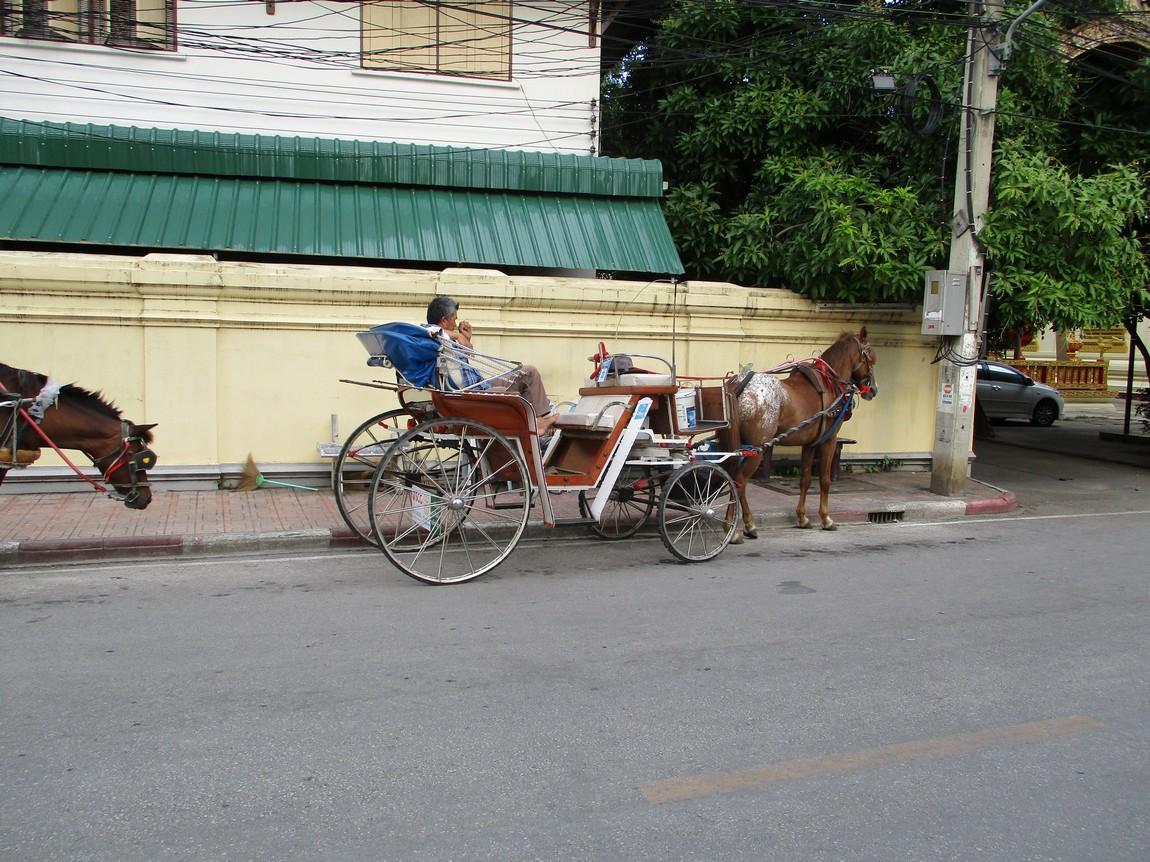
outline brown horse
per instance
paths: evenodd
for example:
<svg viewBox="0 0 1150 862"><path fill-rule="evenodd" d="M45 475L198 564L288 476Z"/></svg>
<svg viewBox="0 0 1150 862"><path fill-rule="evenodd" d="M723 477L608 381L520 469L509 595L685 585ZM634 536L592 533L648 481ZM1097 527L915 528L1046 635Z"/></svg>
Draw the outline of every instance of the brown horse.
<svg viewBox="0 0 1150 862"><path fill-rule="evenodd" d="M61 449L74 449L84 453L116 492L114 496L131 509L144 509L150 504L152 496L146 472L157 460L150 448L154 424L138 425L122 418L119 410L100 395L70 384L61 386L45 375L0 364L0 484L11 467L26 466L38 457L42 448L50 446L49 440Z"/></svg>
<svg viewBox="0 0 1150 862"><path fill-rule="evenodd" d="M849 419L855 393L870 401L877 393L873 368L877 359L864 327L857 333L844 333L817 359L789 364L778 370L791 372L782 381L771 372L756 372L729 380L728 387L736 394L735 420L720 443L724 449L742 448L756 451L733 470L743 517L743 531L750 539L757 536L753 516L746 497L746 483L759 469L766 457L768 469L771 449L776 444L802 447L802 467L799 497L795 511L798 527L809 528L810 522L806 513L806 499L811 481L813 459L817 451L820 459L820 515L823 529L834 530L834 522L829 516L828 498L837 436L842 423ZM737 533L734 542L743 541Z"/></svg>

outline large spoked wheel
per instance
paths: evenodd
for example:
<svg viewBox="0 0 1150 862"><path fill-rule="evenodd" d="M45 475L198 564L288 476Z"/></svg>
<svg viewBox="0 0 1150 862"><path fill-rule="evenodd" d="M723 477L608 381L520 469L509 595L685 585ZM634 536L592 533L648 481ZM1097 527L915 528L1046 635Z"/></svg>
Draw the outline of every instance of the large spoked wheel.
<svg viewBox="0 0 1150 862"><path fill-rule="evenodd" d="M382 457L373 477L368 506L375 541L391 562L412 578L428 584L452 584L471 580L495 568L515 548L526 526L531 506L531 491L526 464L516 445L487 425L465 420L432 419L403 434Z"/></svg>
<svg viewBox="0 0 1150 862"><path fill-rule="evenodd" d="M682 468L673 473L666 482L659 506L658 524L664 545L677 557L687 563L708 560L718 555L730 543L740 519L740 510L734 483L729 475L716 464L697 463Z"/></svg>
<svg viewBox="0 0 1150 862"><path fill-rule="evenodd" d="M369 493L375 472L384 454L409 427L412 421L412 414L404 409L395 409L374 416L361 423L350 435L340 451L333 469L333 486L337 507L347 526L368 543L376 544L368 512Z"/></svg>
<svg viewBox="0 0 1150 862"><path fill-rule="evenodd" d="M610 540L624 539L634 535L645 525L655 506L655 491L648 477L635 475L629 476L623 475L611 490L599 521L589 526L591 531L599 537ZM591 505L599 491L581 491L578 498L581 515L585 518L591 517Z"/></svg>

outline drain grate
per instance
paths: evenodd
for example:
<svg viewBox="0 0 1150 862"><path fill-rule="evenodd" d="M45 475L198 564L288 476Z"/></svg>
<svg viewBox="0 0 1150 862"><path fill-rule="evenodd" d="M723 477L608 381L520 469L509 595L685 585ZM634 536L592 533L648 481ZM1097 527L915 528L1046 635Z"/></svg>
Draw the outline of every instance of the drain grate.
<svg viewBox="0 0 1150 862"><path fill-rule="evenodd" d="M872 512L868 513L867 518L869 523L878 524L897 523L902 522L905 513L902 511L883 511L879 512Z"/></svg>

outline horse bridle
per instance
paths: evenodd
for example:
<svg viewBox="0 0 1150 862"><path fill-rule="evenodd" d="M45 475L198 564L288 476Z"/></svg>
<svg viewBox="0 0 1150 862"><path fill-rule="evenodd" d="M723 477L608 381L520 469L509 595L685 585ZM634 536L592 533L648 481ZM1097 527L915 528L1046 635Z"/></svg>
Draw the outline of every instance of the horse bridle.
<svg viewBox="0 0 1150 862"><path fill-rule="evenodd" d="M861 383L854 384L861 395L865 395L871 391L876 389L873 371L873 350L856 335L854 340L860 351L860 360L852 367L849 380L853 383L857 379L861 379ZM866 370L865 376L857 378L858 371L865 364Z"/></svg>
<svg viewBox="0 0 1150 862"><path fill-rule="evenodd" d="M122 499L126 502L132 502L139 497L140 489L151 486L146 479L141 480L141 475L156 465L158 459L155 453L146 446L143 436L132 433L131 423L121 419L121 442L118 448L105 455L93 459L93 464L101 473L105 482L112 484L111 474L125 465L128 470L130 481L130 490Z"/></svg>

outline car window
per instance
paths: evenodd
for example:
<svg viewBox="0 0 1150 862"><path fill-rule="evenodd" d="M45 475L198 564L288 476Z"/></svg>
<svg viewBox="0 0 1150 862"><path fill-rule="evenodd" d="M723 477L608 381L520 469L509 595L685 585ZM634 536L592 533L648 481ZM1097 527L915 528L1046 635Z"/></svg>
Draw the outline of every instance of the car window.
<svg viewBox="0 0 1150 862"><path fill-rule="evenodd" d="M1006 383L1017 385L1024 385L1028 378L1023 374L1015 369L1006 367L987 365L987 378L995 382Z"/></svg>

